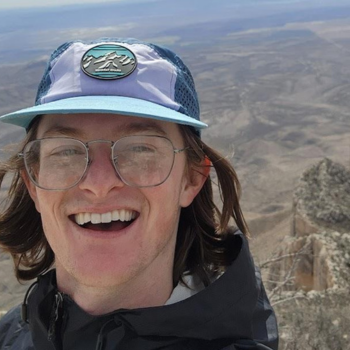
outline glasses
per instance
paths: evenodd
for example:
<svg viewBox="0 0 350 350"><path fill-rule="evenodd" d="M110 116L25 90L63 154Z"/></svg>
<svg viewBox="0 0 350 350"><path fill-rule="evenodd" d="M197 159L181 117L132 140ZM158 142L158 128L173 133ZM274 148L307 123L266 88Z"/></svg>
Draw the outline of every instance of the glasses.
<svg viewBox="0 0 350 350"><path fill-rule="evenodd" d="M47 190L67 190L78 184L84 177L89 166L93 161L89 155L90 145L97 143L108 143L111 148L111 161L117 174L126 185L134 187L151 187L160 185L166 181L172 171L175 155L187 149L175 149L172 143L168 138L161 136L151 136L140 135L136 136L126 136L116 141L100 140L93 140L86 143L76 139L70 138L57 137L34 140L26 144L19 156L23 158L26 170L32 182L38 187Z"/></svg>

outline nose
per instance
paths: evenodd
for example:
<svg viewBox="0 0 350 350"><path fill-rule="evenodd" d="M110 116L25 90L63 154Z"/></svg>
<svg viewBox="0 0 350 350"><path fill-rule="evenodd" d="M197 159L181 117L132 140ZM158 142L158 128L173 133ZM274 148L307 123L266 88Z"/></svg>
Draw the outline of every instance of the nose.
<svg viewBox="0 0 350 350"><path fill-rule="evenodd" d="M104 144L106 145L101 145L90 147L89 152L90 163L83 178L78 185L81 190L87 191L93 194L97 197L105 197L108 193L125 185L120 178L115 169L111 161L111 150L108 144Z"/></svg>

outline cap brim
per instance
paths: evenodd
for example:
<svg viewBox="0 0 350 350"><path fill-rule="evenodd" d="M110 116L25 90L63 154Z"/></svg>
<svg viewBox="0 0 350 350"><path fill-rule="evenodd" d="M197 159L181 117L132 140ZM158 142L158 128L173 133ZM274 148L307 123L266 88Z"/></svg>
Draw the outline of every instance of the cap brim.
<svg viewBox="0 0 350 350"><path fill-rule="evenodd" d="M37 115L52 114L66 114L89 113L102 113L126 115L155 119L165 121L192 126L197 129L205 128L209 125L169 108L144 100L119 96L79 96L55 101L13 112L0 117L0 121L20 126L27 129L30 123Z"/></svg>

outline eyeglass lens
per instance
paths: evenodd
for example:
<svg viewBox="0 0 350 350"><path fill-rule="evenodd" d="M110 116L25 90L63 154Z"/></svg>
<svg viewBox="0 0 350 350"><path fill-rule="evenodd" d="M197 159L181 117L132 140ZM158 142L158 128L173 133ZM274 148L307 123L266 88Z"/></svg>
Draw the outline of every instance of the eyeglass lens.
<svg viewBox="0 0 350 350"><path fill-rule="evenodd" d="M82 142L78 140L69 138L47 138L29 142L23 151L25 164L28 173L33 182L40 188L51 190L62 190L70 188L76 185L84 176L89 164L89 155L92 163L96 152L91 149L93 144L106 141L100 140L92 141L87 144L89 148ZM161 136L128 136L118 140L112 144L111 159L117 173L124 183L130 186L141 187L157 186L165 181L171 172L174 160L174 148L170 140Z"/></svg>

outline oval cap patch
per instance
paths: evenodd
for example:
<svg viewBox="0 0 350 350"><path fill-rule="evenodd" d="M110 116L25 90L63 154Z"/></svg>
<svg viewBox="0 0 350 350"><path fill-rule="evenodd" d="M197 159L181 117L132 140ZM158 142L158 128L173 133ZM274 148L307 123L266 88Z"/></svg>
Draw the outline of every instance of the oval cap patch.
<svg viewBox="0 0 350 350"><path fill-rule="evenodd" d="M119 79L123 78L131 74L135 69L137 65L136 56L127 48L119 45L109 44L102 44L89 49L83 56L81 62L81 68L86 75L97 79L108 80Z"/></svg>

